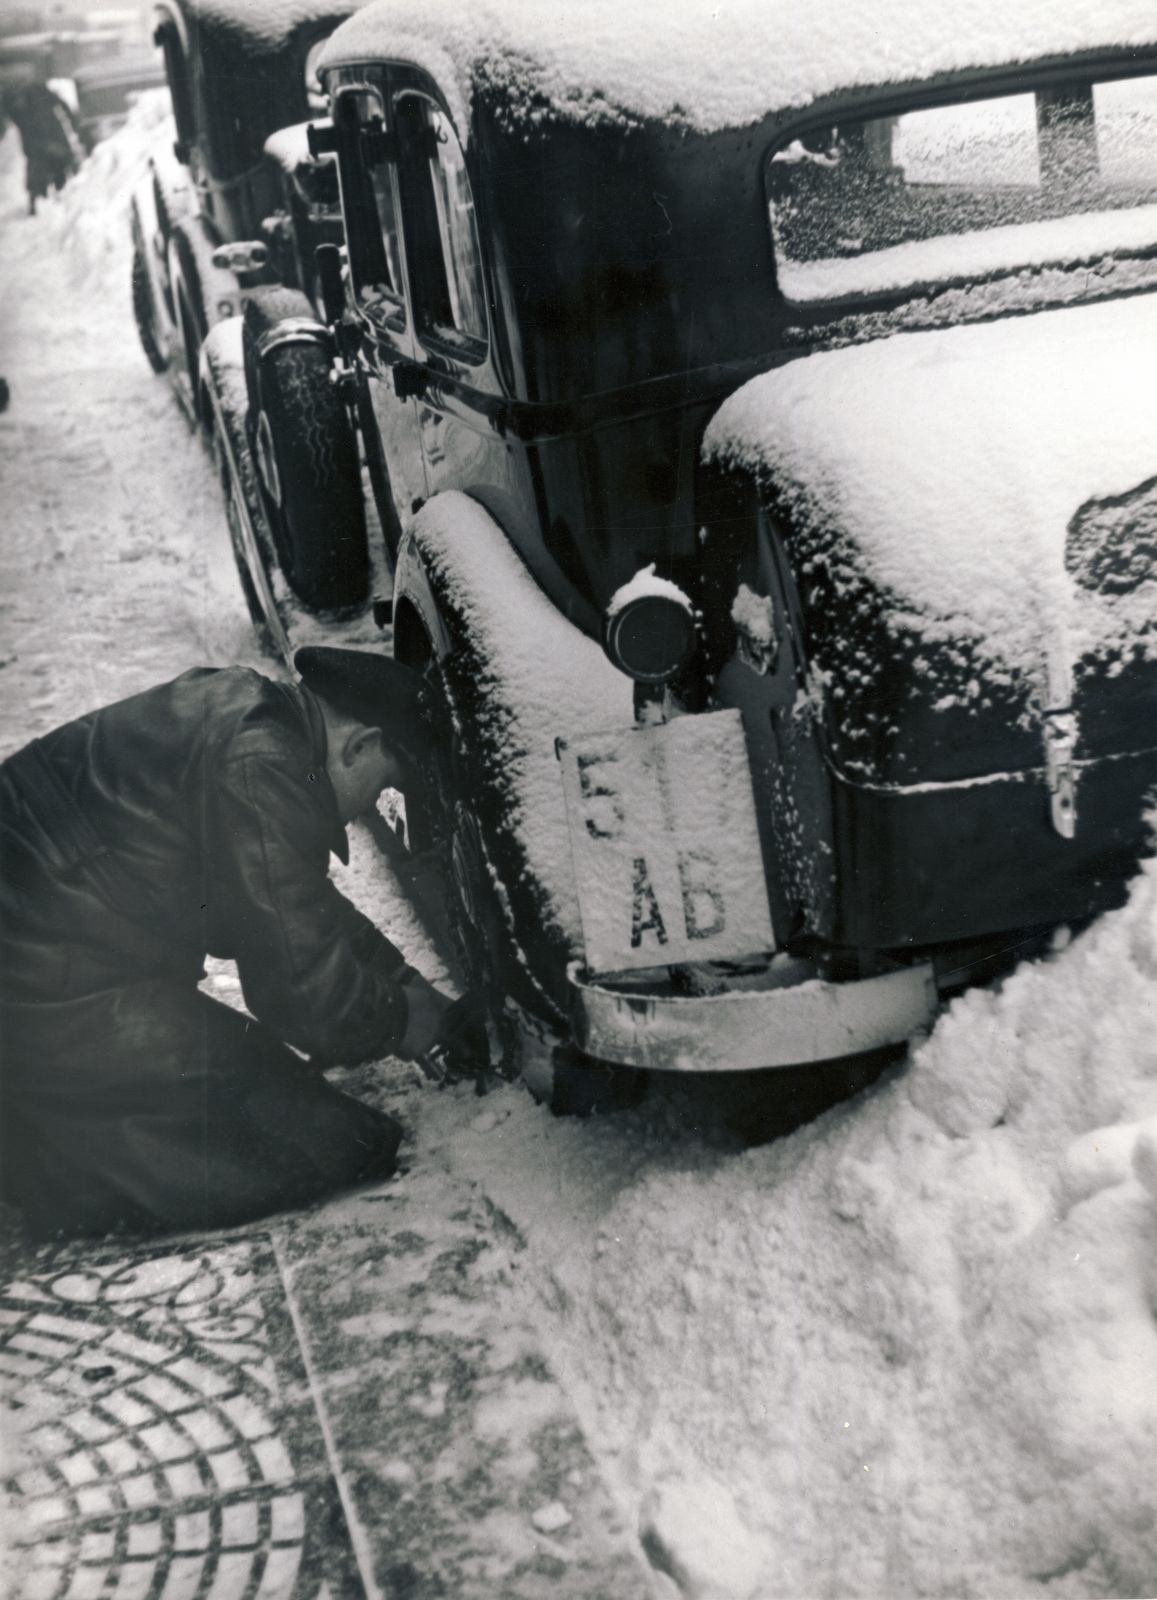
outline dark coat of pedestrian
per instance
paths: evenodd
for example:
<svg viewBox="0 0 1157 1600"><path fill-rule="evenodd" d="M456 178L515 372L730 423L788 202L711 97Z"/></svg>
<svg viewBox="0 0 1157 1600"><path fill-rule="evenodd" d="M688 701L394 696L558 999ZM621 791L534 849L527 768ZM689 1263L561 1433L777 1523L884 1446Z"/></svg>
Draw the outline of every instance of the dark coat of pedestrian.
<svg viewBox="0 0 1157 1600"><path fill-rule="evenodd" d="M77 169L83 156L83 149L74 128L68 107L44 82L32 81L9 86L4 92L3 111L15 124L20 134L26 165L25 178L30 210L34 212L37 200L46 197L50 187L59 190Z"/></svg>

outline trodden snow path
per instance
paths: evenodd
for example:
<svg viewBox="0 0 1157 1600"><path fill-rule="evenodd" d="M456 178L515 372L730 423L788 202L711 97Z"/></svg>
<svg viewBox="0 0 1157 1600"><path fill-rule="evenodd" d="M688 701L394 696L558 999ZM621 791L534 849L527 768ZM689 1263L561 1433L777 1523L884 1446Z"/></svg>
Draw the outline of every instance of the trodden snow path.
<svg viewBox="0 0 1157 1600"><path fill-rule="evenodd" d="M32 1543L33 1596L106 1592L219 1597L285 1593L341 1595L369 1554L368 1592L413 1596L676 1596L738 1600L817 1596L1139 1596L1157 1591L1157 871L1148 865L1125 906L1055 956L954 1004L926 1043L876 1088L779 1141L748 1151L728 1132L716 1085L657 1084L639 1110L583 1124L554 1120L516 1086L487 1097L427 1090L397 1061L343 1074L345 1086L392 1109L408 1127L405 1178L250 1232L253 1301L226 1388L202 1405L186 1380L216 1368L239 1241L178 1241L148 1270L115 1245L33 1263L4 1289L9 1378L32 1392L16 1488L49 1511ZM0 425L5 450L0 751L91 705L203 661L257 660L235 584L208 461L137 350L128 309L124 192L150 132L140 117L34 225L22 222L12 143L0 147L3 356L14 398ZM444 971L363 831L339 881L433 978ZM309 1496L348 1512L322 1559Z"/></svg>
<svg viewBox="0 0 1157 1600"><path fill-rule="evenodd" d="M25 217L18 139L12 129L0 146L0 229L3 233L0 367L12 389L9 410L0 417L0 507L4 527L0 556L0 651L4 713L0 744L3 755L60 721L163 680L193 665L261 661L236 580L219 493L207 455L146 363L133 326L127 286L128 188L144 162L148 125L97 151L66 200L43 203L40 217Z"/></svg>

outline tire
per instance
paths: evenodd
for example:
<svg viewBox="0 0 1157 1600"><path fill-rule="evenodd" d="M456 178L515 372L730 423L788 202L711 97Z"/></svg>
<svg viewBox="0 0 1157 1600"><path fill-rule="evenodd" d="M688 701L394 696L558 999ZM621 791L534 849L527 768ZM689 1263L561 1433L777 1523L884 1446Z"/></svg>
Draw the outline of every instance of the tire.
<svg viewBox="0 0 1157 1600"><path fill-rule="evenodd" d="M399 618L402 648L408 664L425 674L440 704L438 752L428 781L435 800L430 839L416 842L432 845L439 860L447 919L461 967L471 990L484 996L503 1049L502 1074L512 1078L522 1075L530 1092L558 1115L585 1117L636 1106L646 1093L648 1076L644 1071L605 1064L583 1055L564 1034L554 1010L528 972L509 925L475 800L478 791L464 765L454 706L429 641L410 608ZM526 1070L522 1029L529 1025L542 1048L543 1040L555 1040L545 1053L549 1063L535 1081Z"/></svg>
<svg viewBox="0 0 1157 1600"><path fill-rule="evenodd" d="M441 841L450 923L460 959L471 989L485 993L494 1013L500 1013L503 995L509 986L508 972L511 938L492 879L480 822L467 801L459 796L448 804L443 800L444 824Z"/></svg>
<svg viewBox="0 0 1157 1600"><path fill-rule="evenodd" d="M289 291L277 291L247 304L245 316L246 371L250 403L250 444L261 485L262 497L280 564L293 591L310 610L346 612L362 607L369 596L370 568L360 467L355 433L344 405L330 379L331 364L327 350L317 342L279 344L260 357L256 345L274 313L287 314L279 304L291 298Z"/></svg>
<svg viewBox="0 0 1157 1600"><path fill-rule="evenodd" d="M134 316L143 349L153 371L158 374L164 374L169 364L167 356L162 353L158 333L156 310L147 265L138 247L134 248L131 281Z"/></svg>
<svg viewBox="0 0 1157 1600"><path fill-rule="evenodd" d="M194 426L202 420L200 400L200 348L208 327L203 305L200 282L192 247L180 228L175 228L170 238L168 250L169 277L174 305L179 354L171 372L178 395Z"/></svg>
<svg viewBox="0 0 1157 1600"><path fill-rule="evenodd" d="M236 496L241 492L226 462L222 468L221 481L232 550L246 607L262 652L272 657L280 657L273 639L266 614L259 597L250 571L240 530Z"/></svg>
<svg viewBox="0 0 1157 1600"><path fill-rule="evenodd" d="M231 547L244 600L262 653L279 659L281 654L271 629L268 616L251 573L241 530L241 515L237 500L244 496L244 488L237 480L232 468L227 447L220 433L220 425L214 424L212 431L212 457L218 475L225 508ZM212 415L211 403L203 405L207 415Z"/></svg>
<svg viewBox="0 0 1157 1600"><path fill-rule="evenodd" d="M643 1069L610 1065L583 1056L570 1042L556 1045L553 1052L550 1109L554 1115L584 1118L596 1113L603 1114L632 1108L641 1103L647 1091L648 1075Z"/></svg>

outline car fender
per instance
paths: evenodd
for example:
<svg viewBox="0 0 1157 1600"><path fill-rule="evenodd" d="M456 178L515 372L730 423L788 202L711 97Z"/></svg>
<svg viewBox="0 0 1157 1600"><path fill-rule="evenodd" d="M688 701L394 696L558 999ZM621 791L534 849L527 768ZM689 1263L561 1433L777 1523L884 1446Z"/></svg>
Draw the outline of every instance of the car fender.
<svg viewBox="0 0 1157 1600"><path fill-rule="evenodd" d="M202 338L218 321L240 314L243 304L243 293L236 275L227 268L214 265L213 258L214 245L200 216L191 216L174 226L170 243L170 263L175 258L189 293L190 302L200 324L199 331Z"/></svg>
<svg viewBox="0 0 1157 1600"><path fill-rule="evenodd" d="M193 215L196 209L195 194L187 169L179 163L169 147L161 147L150 156L148 177L141 183L147 183L151 192L151 205L156 227L162 239L161 251L166 248L173 226Z"/></svg>
<svg viewBox="0 0 1157 1600"><path fill-rule="evenodd" d="M469 804L479 820L493 877L508 900L508 918L523 965L555 1016L564 1015L570 1000L566 964L582 953L582 935L562 786L555 747L556 736L634 727L632 682L612 666L600 647L568 620L539 587L506 533L478 498L458 490L433 496L410 522L401 542L395 576L394 631L396 657L420 671L433 656L443 663L454 709L462 713L461 733Z"/></svg>
<svg viewBox="0 0 1157 1600"><path fill-rule="evenodd" d="M406 605L410 606L420 622L436 658L442 661L452 647L451 634L436 602L417 542L411 529L407 529L400 543L395 571L394 600L395 653L398 647L399 617L404 642L408 647L404 654L416 657L406 663L418 667L424 663L417 659L422 647L411 644L407 634Z"/></svg>
<svg viewBox="0 0 1157 1600"><path fill-rule="evenodd" d="M154 182L151 174L139 182L132 193L130 208L130 223L134 248L144 264L154 305L167 319L171 336L172 318L167 269L165 234L160 221Z"/></svg>

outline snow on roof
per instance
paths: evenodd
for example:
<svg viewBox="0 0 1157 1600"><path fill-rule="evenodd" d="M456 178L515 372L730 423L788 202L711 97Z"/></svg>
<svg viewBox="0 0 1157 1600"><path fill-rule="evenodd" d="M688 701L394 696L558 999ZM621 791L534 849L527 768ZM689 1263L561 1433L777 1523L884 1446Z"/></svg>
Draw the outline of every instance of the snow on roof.
<svg viewBox="0 0 1157 1600"><path fill-rule="evenodd" d="M1127 594L1107 595L1079 588L1064 564L1070 522L1085 503L1134 491L1157 473L1157 297L1153 295L984 324L912 334L808 357L753 380L725 402L705 432L704 456L772 479L791 508L804 562L836 540L834 560L894 598L896 619L931 641L971 638L996 667L1021 673L1053 704L1064 703L1064 671L1087 652L1109 652L1152 625L1155 612L1152 581Z"/></svg>
<svg viewBox="0 0 1157 1600"><path fill-rule="evenodd" d="M183 8L190 16L243 33L257 46L270 50L276 49L298 28L306 24L328 20L337 21L350 15L363 0L183 0Z"/></svg>
<svg viewBox="0 0 1157 1600"><path fill-rule="evenodd" d="M432 74L451 108L468 106L476 81L500 82L531 110L542 105L580 120L596 121L619 115L670 120L707 132L757 122L771 110L802 106L837 89L912 80L961 69L989 67L1092 49L1157 43L1157 8L1148 0L1017 0L961 0L952 7L920 0L816 0L804 7L795 0L592 0L547 6L539 0L377 0L338 30L322 57L325 67L381 58L408 60Z"/></svg>

